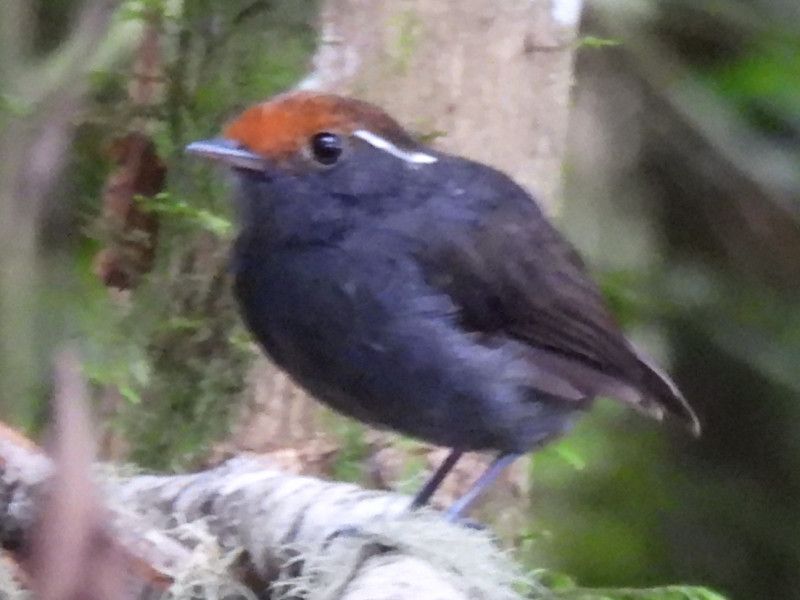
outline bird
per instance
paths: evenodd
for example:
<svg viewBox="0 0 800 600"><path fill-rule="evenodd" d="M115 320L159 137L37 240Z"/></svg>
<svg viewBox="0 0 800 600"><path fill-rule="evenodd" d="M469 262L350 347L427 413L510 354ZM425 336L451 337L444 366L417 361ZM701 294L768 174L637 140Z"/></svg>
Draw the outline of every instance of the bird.
<svg viewBox="0 0 800 600"><path fill-rule="evenodd" d="M491 451L495 459L444 516L456 522L513 460L564 435L598 397L609 397L659 421L668 414L698 436L701 428L696 414L669 376L625 337L575 249L556 229L531 194L498 169L426 146L379 107L359 99L315 91L289 91L248 108L226 125L220 137L190 143L185 151L226 165L233 173L239 228L232 252L234 291L243 320L264 352L317 400L359 421L449 448L449 454L411 501L412 509L425 505L464 452Z"/></svg>

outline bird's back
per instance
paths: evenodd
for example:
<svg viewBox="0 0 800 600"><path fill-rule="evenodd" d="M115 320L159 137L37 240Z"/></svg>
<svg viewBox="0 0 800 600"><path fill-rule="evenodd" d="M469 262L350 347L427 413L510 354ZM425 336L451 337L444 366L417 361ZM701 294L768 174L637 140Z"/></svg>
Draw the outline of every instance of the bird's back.
<svg viewBox="0 0 800 600"><path fill-rule="evenodd" d="M244 233L238 251L237 292L245 318L267 353L315 396L345 414L442 445L471 449L497 448L520 452L564 431L572 413L584 409L595 395L613 395L647 412L663 405L649 394L664 377L646 380L646 369L618 329L576 255L540 213L533 200L507 178L485 166L443 156L440 171L428 171L436 185L420 177L395 185L398 194L356 217L337 220L338 226L320 222L306 240L291 236L276 244L285 232L272 230L267 237ZM315 196L317 214L337 215L339 208L325 203L349 203L353 199ZM667 397L675 387L664 385ZM296 219L284 219L296 227Z"/></svg>
<svg viewBox="0 0 800 600"><path fill-rule="evenodd" d="M626 339L577 253L545 217L533 199L507 176L486 166L454 158L453 163L443 162L449 189L469 189L469 199L460 201L460 211L453 211L453 200L432 198L429 218L414 220L423 227L414 235L420 242L416 254L432 287L447 294L457 308L462 328L484 336L517 341L526 347L531 365L554 387L558 381L569 385L582 397L610 396L658 419L669 413L697 432L700 428L696 416L671 379Z"/></svg>

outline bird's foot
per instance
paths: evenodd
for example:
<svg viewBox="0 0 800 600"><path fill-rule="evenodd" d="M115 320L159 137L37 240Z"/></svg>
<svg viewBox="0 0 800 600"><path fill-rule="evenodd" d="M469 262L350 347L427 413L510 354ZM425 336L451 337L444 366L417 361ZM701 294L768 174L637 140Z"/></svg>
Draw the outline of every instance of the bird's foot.
<svg viewBox="0 0 800 600"><path fill-rule="evenodd" d="M342 525L326 536L322 547L327 547L334 541L339 538L366 538L368 534L358 525Z"/></svg>
<svg viewBox="0 0 800 600"><path fill-rule="evenodd" d="M489 529L487 525L476 520L468 517L458 517L454 519L446 519L447 521L470 530L475 531L486 531Z"/></svg>

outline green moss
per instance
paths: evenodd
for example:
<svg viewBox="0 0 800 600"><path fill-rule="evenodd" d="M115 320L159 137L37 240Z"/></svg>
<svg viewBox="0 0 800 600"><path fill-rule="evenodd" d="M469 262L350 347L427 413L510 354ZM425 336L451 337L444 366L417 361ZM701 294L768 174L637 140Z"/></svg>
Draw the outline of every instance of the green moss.
<svg viewBox="0 0 800 600"><path fill-rule="evenodd" d="M158 214L161 226L156 266L132 294L130 306L120 310L100 288L85 317L87 372L95 386L116 388L125 400L112 424L130 445L131 458L145 467L160 469L180 469L201 460L215 440L225 436L240 396L252 356L230 292L228 257L233 231L229 192L221 173L208 165L184 156L183 149L189 141L215 135L232 112L290 86L304 75L315 43L316 2L280 0L264 4L241 0L223 3L204 0L183 3L181 12L161 0L128 3L127 18L138 19L161 15L166 88L163 103L153 108L149 127L169 173L166 189L154 199L140 199L142 205ZM134 109L120 93L119 82L131 77L127 66L119 72L94 74L94 128L86 130L95 141L123 132ZM88 174L79 183L87 225L99 214L100 187L111 165L97 160L97 144L79 146L75 164L101 166L82 170ZM83 266L87 273L91 268L89 260Z"/></svg>
<svg viewBox="0 0 800 600"><path fill-rule="evenodd" d="M335 437L337 441L338 451L331 467L331 475L335 480L357 483L364 482L364 460L368 457L369 449L365 435L365 427L359 423L349 418L330 411L323 411L322 422L323 427Z"/></svg>
<svg viewBox="0 0 800 600"><path fill-rule="evenodd" d="M132 458L138 463L152 468L175 469L193 462L204 455L212 441L228 433L230 419L244 385L246 369L252 358L251 352L235 342L242 329L233 302L227 270L227 249L209 235L205 238L214 246L207 252L198 246L190 247L167 272L154 275L149 283L148 298L141 297L128 323L129 328L146 323L147 332L144 343L148 377L141 391L141 402L128 404L117 422L132 446Z"/></svg>

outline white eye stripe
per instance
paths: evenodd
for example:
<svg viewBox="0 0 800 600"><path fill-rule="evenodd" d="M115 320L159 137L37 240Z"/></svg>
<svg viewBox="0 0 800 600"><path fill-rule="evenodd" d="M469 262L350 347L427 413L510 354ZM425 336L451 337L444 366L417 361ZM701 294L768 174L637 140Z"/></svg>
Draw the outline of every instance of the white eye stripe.
<svg viewBox="0 0 800 600"><path fill-rule="evenodd" d="M391 142L369 131L363 130L357 130L352 134L368 143L374 147L384 151L395 157L410 163L421 164L431 164L437 162L437 158L427 153L416 151L410 151L399 148Z"/></svg>

